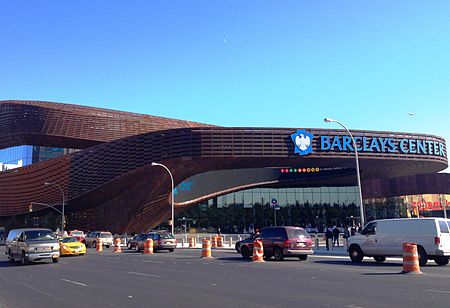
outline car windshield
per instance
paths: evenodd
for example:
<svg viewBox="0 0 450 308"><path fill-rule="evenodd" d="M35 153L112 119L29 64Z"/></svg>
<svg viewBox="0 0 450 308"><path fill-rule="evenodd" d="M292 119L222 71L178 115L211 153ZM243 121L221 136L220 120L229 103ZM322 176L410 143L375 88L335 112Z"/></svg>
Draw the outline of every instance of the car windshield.
<svg viewBox="0 0 450 308"><path fill-rule="evenodd" d="M52 232L49 230L37 230L33 231L26 231L25 234L25 238L26 240L39 241L56 240L56 237L53 232Z"/></svg>
<svg viewBox="0 0 450 308"><path fill-rule="evenodd" d="M67 237L65 238L64 238L60 241L63 243L79 242L78 241L76 238L72 237Z"/></svg>
<svg viewBox="0 0 450 308"><path fill-rule="evenodd" d="M304 237L308 238L310 237L308 233L303 229L287 229L289 239L290 238L300 238Z"/></svg>
<svg viewBox="0 0 450 308"><path fill-rule="evenodd" d="M100 236L102 238L112 238L112 234L110 233L101 233Z"/></svg>
<svg viewBox="0 0 450 308"><path fill-rule="evenodd" d="M173 239L175 238L172 234L168 233L162 233L164 234L160 234L160 239Z"/></svg>
<svg viewBox="0 0 450 308"><path fill-rule="evenodd" d="M83 234L83 232L81 231L73 231L70 233L74 236L82 236Z"/></svg>

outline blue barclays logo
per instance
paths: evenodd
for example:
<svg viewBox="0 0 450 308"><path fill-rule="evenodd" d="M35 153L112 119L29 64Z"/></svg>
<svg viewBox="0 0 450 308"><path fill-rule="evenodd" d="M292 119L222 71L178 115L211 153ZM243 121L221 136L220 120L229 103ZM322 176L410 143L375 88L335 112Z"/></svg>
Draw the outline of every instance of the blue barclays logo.
<svg viewBox="0 0 450 308"><path fill-rule="evenodd" d="M313 150L312 145L314 135L304 130L297 130L297 133L291 134L291 137L294 144L295 153L297 153L300 155L306 155L312 153Z"/></svg>

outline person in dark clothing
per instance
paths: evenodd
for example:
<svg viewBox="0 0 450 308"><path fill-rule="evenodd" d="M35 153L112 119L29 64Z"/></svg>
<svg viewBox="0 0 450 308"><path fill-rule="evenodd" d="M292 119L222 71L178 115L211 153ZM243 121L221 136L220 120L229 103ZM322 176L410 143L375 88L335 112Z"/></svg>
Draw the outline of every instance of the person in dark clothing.
<svg viewBox="0 0 450 308"><path fill-rule="evenodd" d="M325 237L326 243L326 247L328 251L330 247L329 248L329 243L332 238L333 238L333 234L331 230L331 228L326 228Z"/></svg>
<svg viewBox="0 0 450 308"><path fill-rule="evenodd" d="M334 228L332 232L333 234L333 246L335 246L339 247L339 236L340 232L339 230L335 225Z"/></svg>

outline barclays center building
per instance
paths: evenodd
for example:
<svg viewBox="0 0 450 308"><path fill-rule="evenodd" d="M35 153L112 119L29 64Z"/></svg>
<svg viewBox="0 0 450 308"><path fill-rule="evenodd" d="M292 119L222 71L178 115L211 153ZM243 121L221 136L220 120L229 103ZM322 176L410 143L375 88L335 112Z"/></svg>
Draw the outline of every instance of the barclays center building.
<svg viewBox="0 0 450 308"><path fill-rule="evenodd" d="M327 224L356 224L364 217L366 221L370 219L421 216L444 216L450 202L450 175L440 172L448 167L446 141L438 136L417 133L351 130L357 147L363 205L363 213L360 208L354 144L345 129L226 127L119 111L68 104L37 101L0 101L0 227L41 226L55 228L61 219L55 208L61 212L63 208L67 227L88 230L108 230L119 233L142 232L168 222L171 216L172 176L174 189L175 224L188 221L191 227L220 227L236 231L246 229L249 225L264 226L278 224L322 225ZM163 164L167 169L152 165L153 162Z"/></svg>

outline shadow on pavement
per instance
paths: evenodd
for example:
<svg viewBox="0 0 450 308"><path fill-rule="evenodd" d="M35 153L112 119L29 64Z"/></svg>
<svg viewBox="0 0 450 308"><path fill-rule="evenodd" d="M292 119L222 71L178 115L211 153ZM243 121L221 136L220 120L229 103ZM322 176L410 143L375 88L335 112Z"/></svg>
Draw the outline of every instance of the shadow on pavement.
<svg viewBox="0 0 450 308"><path fill-rule="evenodd" d="M364 262L364 261L359 263L353 262L349 260L344 260L340 261L334 260L314 260L316 261L312 261L312 262L320 264L339 265L343 266L341 265L356 267L376 267L380 268L385 267L402 267L402 264L396 263L392 263L386 262L382 263L370 262Z"/></svg>
<svg viewBox="0 0 450 308"><path fill-rule="evenodd" d="M22 265L20 262L20 261L11 262L7 260L3 261L4 260L0 261L0 268L12 267L21 266L19 267L26 266L35 266L52 264L52 262L40 261L33 262L29 263L26 265Z"/></svg>

